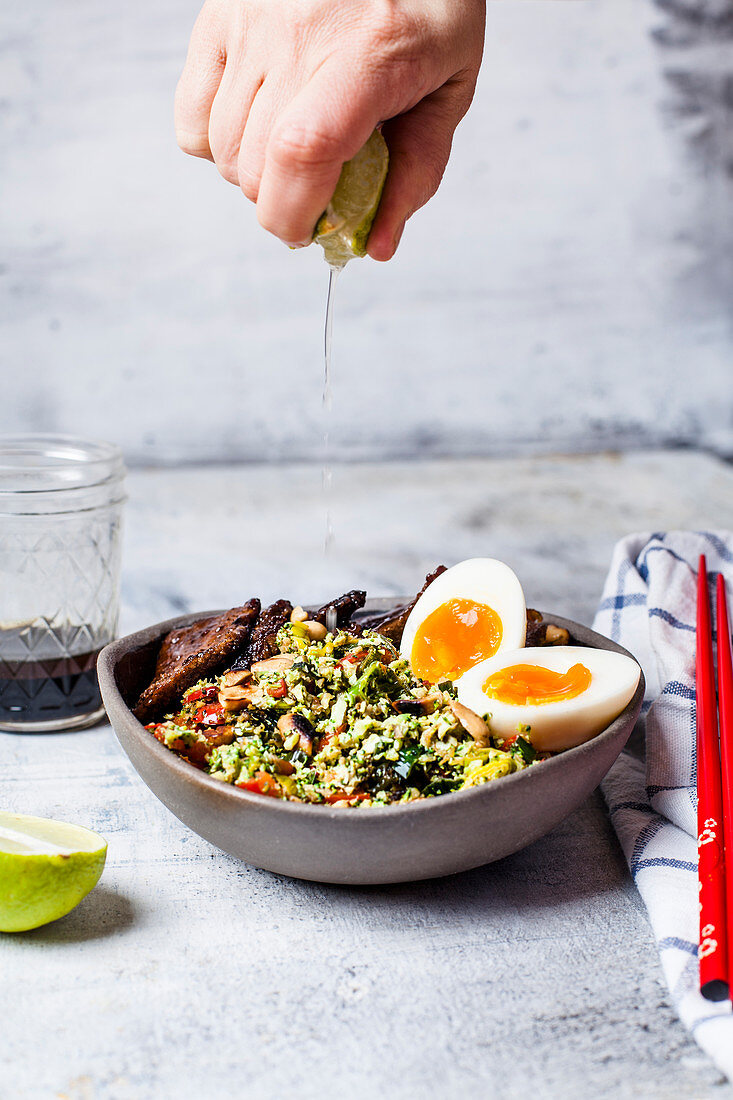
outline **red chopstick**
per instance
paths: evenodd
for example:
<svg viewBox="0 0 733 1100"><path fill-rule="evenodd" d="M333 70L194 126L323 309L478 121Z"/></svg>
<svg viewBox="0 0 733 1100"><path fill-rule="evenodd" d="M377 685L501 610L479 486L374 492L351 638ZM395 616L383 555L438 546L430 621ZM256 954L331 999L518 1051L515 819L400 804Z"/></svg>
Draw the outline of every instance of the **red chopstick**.
<svg viewBox="0 0 733 1100"><path fill-rule="evenodd" d="M720 726L720 749L722 765L722 794L724 833L727 926L726 942L728 946L728 981L729 991L733 990L733 654L727 604L725 578L719 573L717 581L717 644L718 666L718 695Z"/></svg>
<svg viewBox="0 0 733 1100"><path fill-rule="evenodd" d="M699 971L700 989L703 997L718 1002L728 997L728 966L727 953L725 868L723 834L723 811L721 770L709 600L705 557L701 554L699 562L697 600L696 698L698 827L698 871L700 898Z"/></svg>

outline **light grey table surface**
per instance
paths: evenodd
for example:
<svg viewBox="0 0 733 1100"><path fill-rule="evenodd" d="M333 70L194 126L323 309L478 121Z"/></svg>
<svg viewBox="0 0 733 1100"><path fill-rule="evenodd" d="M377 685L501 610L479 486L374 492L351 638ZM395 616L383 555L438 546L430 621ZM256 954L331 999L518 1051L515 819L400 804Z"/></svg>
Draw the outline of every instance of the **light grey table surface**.
<svg viewBox="0 0 733 1100"><path fill-rule="evenodd" d="M108 865L98 888L69 917L34 932L0 938L2 1100L275 1097L449 1097L544 1098L633 1097L676 1100L731 1096L733 1092L683 1030L670 1008L645 914L597 793L541 842L499 863L444 880L380 888L342 888L290 880L247 866L215 850L179 823L139 781L107 725L89 731L41 736L0 735L0 784L3 805L13 810L76 820L102 832L109 840ZM134 472L130 478L121 627L126 631L185 610L232 605L253 594L309 600L360 584L374 595L414 591L430 566L477 554L504 557L518 572L530 604L590 622L615 540L628 531L689 527L733 527L733 470L700 453L657 453L511 461L487 460L338 468L331 497L335 542L328 557L323 555L324 513L320 468L303 466L210 468Z"/></svg>

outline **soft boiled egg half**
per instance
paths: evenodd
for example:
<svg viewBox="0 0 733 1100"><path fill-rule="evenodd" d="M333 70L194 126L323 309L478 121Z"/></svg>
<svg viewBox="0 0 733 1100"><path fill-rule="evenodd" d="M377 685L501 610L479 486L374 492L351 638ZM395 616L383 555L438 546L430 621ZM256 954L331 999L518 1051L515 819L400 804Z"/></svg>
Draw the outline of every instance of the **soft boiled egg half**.
<svg viewBox="0 0 733 1100"><path fill-rule="evenodd" d="M518 734L520 726L528 726L532 746L539 751L559 751L576 746L594 737L619 715L631 700L639 683L640 669L636 661L620 653L583 647L560 646L553 648L524 648L502 652L472 667L455 684L460 703L481 715L486 715L493 735L503 739Z"/></svg>
<svg viewBox="0 0 733 1100"><path fill-rule="evenodd" d="M438 576L418 599L406 622L401 643L401 653L408 660L415 675L432 684L447 680L456 681L475 665L505 650L514 650L524 646L526 633L526 607L522 588L514 572L503 562L488 557L464 560Z"/></svg>

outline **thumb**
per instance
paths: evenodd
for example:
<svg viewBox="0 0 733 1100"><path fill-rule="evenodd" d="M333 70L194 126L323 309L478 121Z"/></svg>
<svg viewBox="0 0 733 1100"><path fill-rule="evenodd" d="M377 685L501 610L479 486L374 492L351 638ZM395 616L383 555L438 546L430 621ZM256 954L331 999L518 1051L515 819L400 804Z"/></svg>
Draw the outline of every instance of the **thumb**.
<svg viewBox="0 0 733 1100"><path fill-rule="evenodd" d="M289 244L309 243L316 223L332 195L344 163L361 148L380 119L379 87L359 80L357 72L336 60L322 66L282 111L267 138L264 163L257 201L257 213L261 225Z"/></svg>
<svg viewBox="0 0 733 1100"><path fill-rule="evenodd" d="M454 131L470 102L470 95L465 99L449 81L419 102L414 108L384 124L382 131L388 144L390 159L388 175L376 218L368 240L368 253L374 260L388 261L395 252L407 219L428 201L438 189L450 154Z"/></svg>

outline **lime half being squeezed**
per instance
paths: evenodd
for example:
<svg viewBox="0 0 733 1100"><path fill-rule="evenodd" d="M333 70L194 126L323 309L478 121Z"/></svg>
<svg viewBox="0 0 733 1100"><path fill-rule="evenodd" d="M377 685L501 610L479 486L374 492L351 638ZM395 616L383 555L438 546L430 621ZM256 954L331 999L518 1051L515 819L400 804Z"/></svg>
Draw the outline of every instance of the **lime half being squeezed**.
<svg viewBox="0 0 733 1100"><path fill-rule="evenodd" d="M313 239L322 246L326 261L333 267L342 268L351 258L364 256L370 231L379 205L388 169L389 157L386 143L380 131L375 130L365 144L353 158L344 164L334 193L325 211L317 223Z"/></svg>
<svg viewBox="0 0 733 1100"><path fill-rule="evenodd" d="M91 891L100 878L106 859L107 844L101 836L81 826L53 820L0 811L0 932L18 932L35 928L66 915Z"/></svg>

